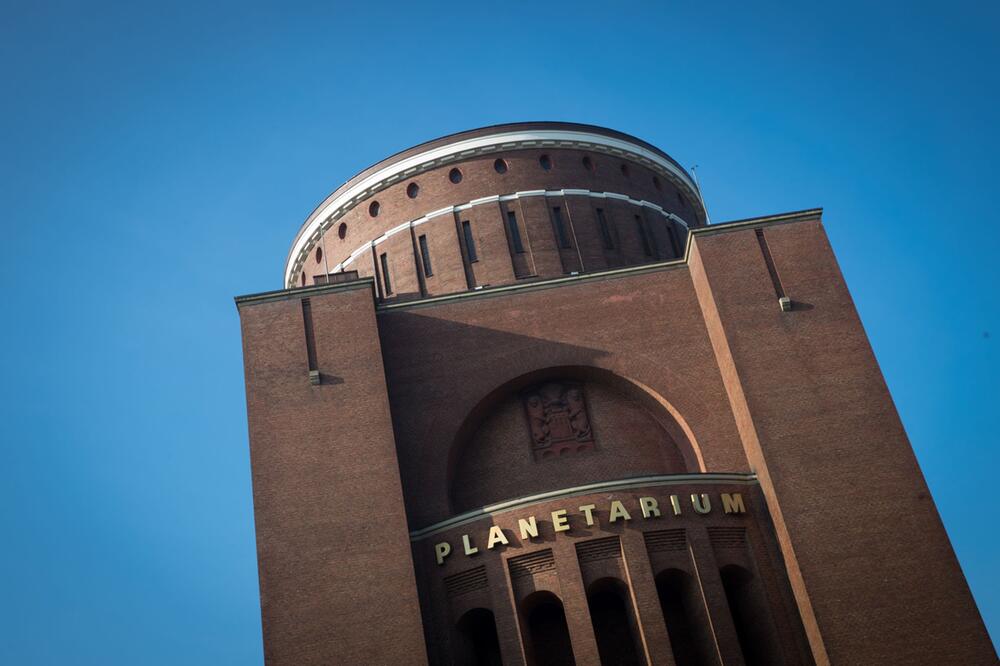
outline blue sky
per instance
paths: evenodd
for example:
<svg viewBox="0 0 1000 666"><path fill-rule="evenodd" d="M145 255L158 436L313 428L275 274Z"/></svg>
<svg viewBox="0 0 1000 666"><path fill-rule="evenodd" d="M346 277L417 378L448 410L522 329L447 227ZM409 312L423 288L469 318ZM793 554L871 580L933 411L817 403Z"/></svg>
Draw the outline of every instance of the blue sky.
<svg viewBox="0 0 1000 666"><path fill-rule="evenodd" d="M714 221L823 206L828 233L959 558L994 637L1000 632L1000 582L995 508L1000 406L996 183L999 48L997 3L831 3L803 10L766 3L513 3L477 8L468 3L263 4L7 2L0 19L0 184L3 298L0 334L0 526L5 537L0 553L0 662L14 664L253 664L262 660L240 338L233 295L279 288L286 249L303 219L338 183L390 153L442 134L498 122L551 119L608 125L652 142L697 171Z"/></svg>

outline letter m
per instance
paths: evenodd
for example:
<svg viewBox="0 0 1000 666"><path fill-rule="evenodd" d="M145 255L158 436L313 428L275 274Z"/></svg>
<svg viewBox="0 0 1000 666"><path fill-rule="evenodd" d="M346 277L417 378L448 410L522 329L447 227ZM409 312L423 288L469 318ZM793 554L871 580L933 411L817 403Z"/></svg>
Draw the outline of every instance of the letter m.
<svg viewBox="0 0 1000 666"><path fill-rule="evenodd" d="M721 496L724 512L725 514L736 513L745 513L746 511L742 496L740 493L729 494L727 493L722 493Z"/></svg>

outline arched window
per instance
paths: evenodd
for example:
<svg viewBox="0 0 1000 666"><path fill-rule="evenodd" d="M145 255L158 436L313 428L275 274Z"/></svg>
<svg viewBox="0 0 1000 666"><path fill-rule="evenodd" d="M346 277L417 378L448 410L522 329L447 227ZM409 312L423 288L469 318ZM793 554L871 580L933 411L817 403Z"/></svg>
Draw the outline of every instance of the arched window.
<svg viewBox="0 0 1000 666"><path fill-rule="evenodd" d="M637 642L636 619L627 587L622 581L612 578L604 578L593 583L588 590L588 604L592 623L602 666L638 666L645 662L639 657L641 650Z"/></svg>
<svg viewBox="0 0 1000 666"><path fill-rule="evenodd" d="M693 580L687 573L677 569L666 569L655 578L660 603L667 629L676 666L706 666L715 662L712 658L712 639L707 630L707 618L704 614Z"/></svg>
<svg viewBox="0 0 1000 666"><path fill-rule="evenodd" d="M459 639L455 657L455 663L470 666L501 666L502 662L494 615L490 610L482 608L476 608L466 612L459 620L456 626Z"/></svg>
<svg viewBox="0 0 1000 666"><path fill-rule="evenodd" d="M747 666L754 666L780 663L779 653L773 637L769 611L762 595L756 588L753 574L740 566L728 565L720 568L720 574L739 643Z"/></svg>
<svg viewBox="0 0 1000 666"><path fill-rule="evenodd" d="M575 664L569 632L561 600L551 592L537 591L525 598L521 605L524 623L526 627L528 660L529 666L570 666Z"/></svg>

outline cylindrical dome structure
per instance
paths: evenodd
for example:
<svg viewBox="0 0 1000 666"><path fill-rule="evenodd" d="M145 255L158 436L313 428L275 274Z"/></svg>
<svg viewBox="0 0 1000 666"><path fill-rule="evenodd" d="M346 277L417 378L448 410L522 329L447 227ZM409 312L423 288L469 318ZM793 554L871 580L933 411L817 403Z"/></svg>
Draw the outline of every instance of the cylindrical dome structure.
<svg viewBox="0 0 1000 666"><path fill-rule="evenodd" d="M351 272L374 277L382 299L411 299L680 258L688 230L705 224L707 216L697 186L686 171L663 151L630 135L595 126L555 122L531 122L492 126L454 134L413 147L371 166L334 191L308 218L296 236L286 262L284 279L286 288L326 283L333 274Z"/></svg>

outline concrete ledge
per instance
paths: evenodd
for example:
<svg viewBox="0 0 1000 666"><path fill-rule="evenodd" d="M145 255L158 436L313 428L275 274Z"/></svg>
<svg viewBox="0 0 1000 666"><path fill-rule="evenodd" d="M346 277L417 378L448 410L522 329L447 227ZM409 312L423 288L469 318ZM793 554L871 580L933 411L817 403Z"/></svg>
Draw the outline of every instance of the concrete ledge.
<svg viewBox="0 0 1000 666"><path fill-rule="evenodd" d="M375 299L375 292L374 279L370 277L363 277L358 279L340 283L316 285L296 288L270 291L234 297L235 303L238 309L249 306L267 302L295 299L321 295L334 292L368 288Z"/></svg>

